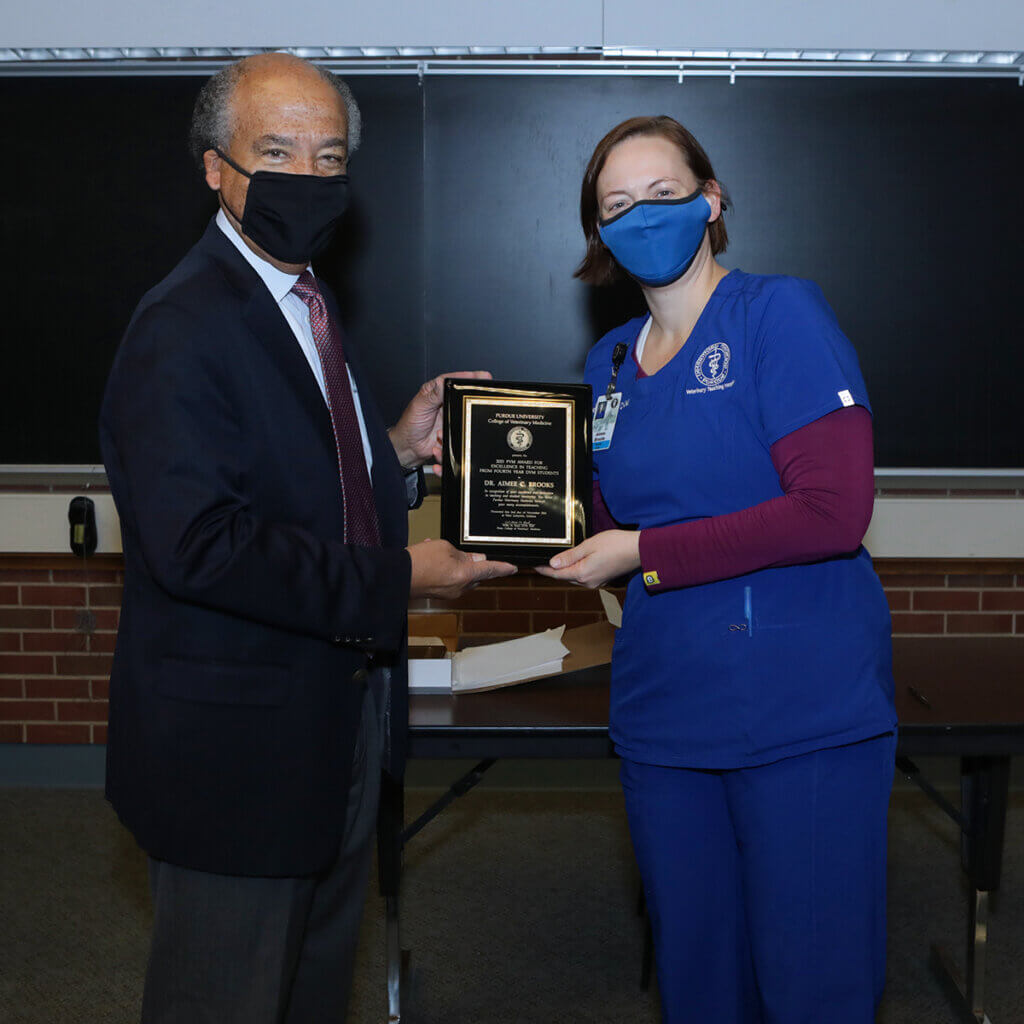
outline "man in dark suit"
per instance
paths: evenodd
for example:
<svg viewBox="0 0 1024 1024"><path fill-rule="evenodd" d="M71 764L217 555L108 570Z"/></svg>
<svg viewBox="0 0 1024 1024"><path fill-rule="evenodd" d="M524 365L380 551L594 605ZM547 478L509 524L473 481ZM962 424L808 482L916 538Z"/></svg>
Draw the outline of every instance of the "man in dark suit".
<svg viewBox="0 0 1024 1024"><path fill-rule="evenodd" d="M221 210L196 247L139 303L112 369L101 413L102 452L123 528L125 596L111 682L107 795L150 858L155 928L143 1004L143 1021L165 1024L315 1024L344 1020L368 867L388 718L405 714L405 612L410 595L456 595L481 580L515 571L435 540L407 547L407 508L423 483L420 467L437 456L442 377L425 384L389 432L369 397L356 352L341 336L335 300L309 270L309 259L329 236L345 205L348 157L358 140L359 111L343 82L296 58L276 53L246 59L211 78L198 99L191 135ZM401 750L388 763L400 771Z"/></svg>

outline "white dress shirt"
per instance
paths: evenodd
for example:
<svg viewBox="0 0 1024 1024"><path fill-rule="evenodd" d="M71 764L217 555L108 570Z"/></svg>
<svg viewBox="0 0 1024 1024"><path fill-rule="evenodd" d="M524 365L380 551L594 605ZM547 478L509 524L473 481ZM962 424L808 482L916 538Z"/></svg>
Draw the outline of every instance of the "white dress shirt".
<svg viewBox="0 0 1024 1024"><path fill-rule="evenodd" d="M219 210L216 217L216 223L222 231L262 280L281 311L309 365L326 404L327 398L323 370L313 337L308 307L302 299L291 291L299 276L284 273L259 256L248 247L226 216L223 210ZM353 400L368 471L372 470L373 458L362 412L356 383L346 362Z"/></svg>

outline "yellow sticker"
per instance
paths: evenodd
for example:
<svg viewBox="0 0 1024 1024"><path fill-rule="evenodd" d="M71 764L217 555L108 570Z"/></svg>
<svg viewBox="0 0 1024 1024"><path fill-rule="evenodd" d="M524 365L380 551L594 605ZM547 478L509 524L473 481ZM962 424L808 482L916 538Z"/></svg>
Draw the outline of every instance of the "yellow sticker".
<svg viewBox="0 0 1024 1024"><path fill-rule="evenodd" d="M645 585L649 586L660 585L660 579L656 571L644 573L644 581Z"/></svg>

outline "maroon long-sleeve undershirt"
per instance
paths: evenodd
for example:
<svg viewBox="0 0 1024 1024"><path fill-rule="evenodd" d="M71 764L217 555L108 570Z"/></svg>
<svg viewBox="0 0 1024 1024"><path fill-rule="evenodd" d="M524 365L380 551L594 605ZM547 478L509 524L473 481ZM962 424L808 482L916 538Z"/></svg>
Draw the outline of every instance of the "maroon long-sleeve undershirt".
<svg viewBox="0 0 1024 1024"><path fill-rule="evenodd" d="M769 449L784 495L732 513L642 530L638 542L643 573L655 572L660 583L647 586L651 592L699 584L744 574L761 568L810 562L857 550L871 518L874 492L872 420L867 410L856 405L834 411L780 439ZM595 531L619 527L607 509L595 478L593 510Z"/></svg>

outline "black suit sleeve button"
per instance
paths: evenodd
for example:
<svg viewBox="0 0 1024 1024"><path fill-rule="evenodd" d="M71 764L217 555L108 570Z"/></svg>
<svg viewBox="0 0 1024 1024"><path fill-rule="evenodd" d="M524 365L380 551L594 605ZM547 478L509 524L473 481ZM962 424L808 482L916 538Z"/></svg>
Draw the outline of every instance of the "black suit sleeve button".
<svg viewBox="0 0 1024 1024"><path fill-rule="evenodd" d="M359 669L353 673L352 679L353 683L360 684L365 683L368 678L368 672L364 669Z"/></svg>

